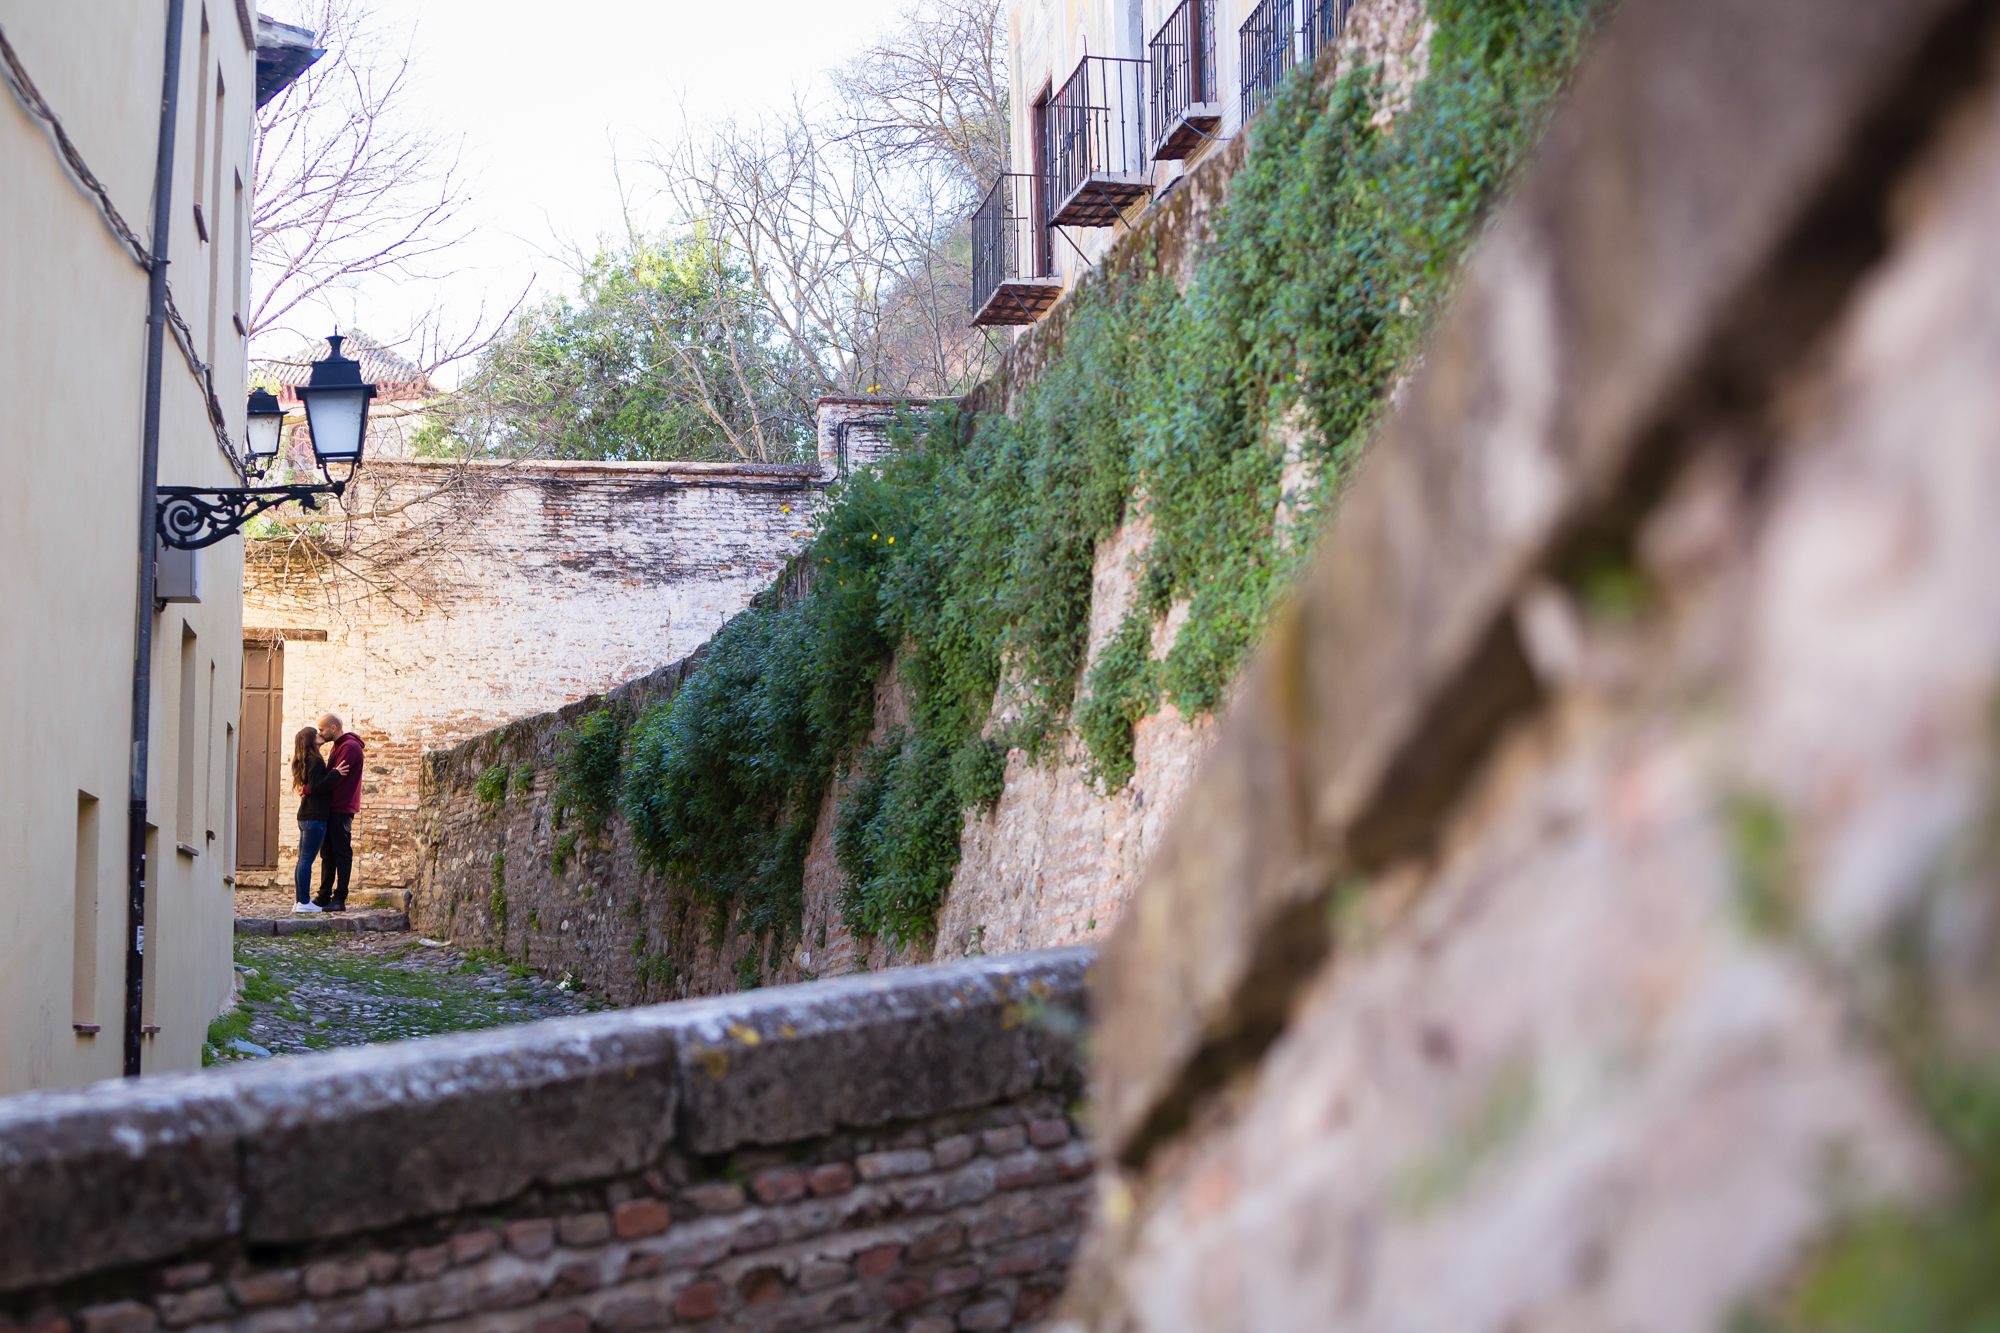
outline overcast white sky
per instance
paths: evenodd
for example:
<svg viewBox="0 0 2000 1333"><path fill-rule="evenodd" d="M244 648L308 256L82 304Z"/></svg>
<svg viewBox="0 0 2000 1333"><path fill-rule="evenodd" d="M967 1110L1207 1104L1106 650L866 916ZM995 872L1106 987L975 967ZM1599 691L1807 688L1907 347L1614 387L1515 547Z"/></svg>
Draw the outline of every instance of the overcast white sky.
<svg viewBox="0 0 2000 1333"><path fill-rule="evenodd" d="M502 307L533 280L540 291L568 285L559 251L623 229L612 169L613 145L627 161L642 158L650 143L671 138L680 126L682 98L696 119L754 114L760 108L781 106L826 69L839 65L893 20L908 0L538 0L381 0L380 12L404 41L413 38L412 109L462 146L474 194L464 220L474 230L441 290L453 311L474 311L482 298ZM335 299L325 316L389 337L436 294L378 284ZM262 11L281 21L299 21L311 7L299 0L263 0ZM644 195L642 173L627 173L627 192ZM640 211L640 225L663 225L667 217Z"/></svg>

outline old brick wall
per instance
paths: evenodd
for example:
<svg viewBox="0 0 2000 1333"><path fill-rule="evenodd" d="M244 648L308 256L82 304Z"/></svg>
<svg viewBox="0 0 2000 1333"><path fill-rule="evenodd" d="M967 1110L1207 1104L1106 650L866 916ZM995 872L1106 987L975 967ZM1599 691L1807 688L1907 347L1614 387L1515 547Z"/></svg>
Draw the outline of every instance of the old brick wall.
<svg viewBox="0 0 2000 1333"><path fill-rule="evenodd" d="M1071 1117L1082 1076L1076 1053L1088 953L1067 951L648 1009L0 1101L0 1327L44 1332L363 1333L394 1327L525 1333L634 1333L651 1328L991 1330L1033 1328L1054 1302L1087 1213L1092 1158Z"/></svg>
<svg viewBox="0 0 2000 1333"><path fill-rule="evenodd" d="M1263 647L1099 966L1093 1100L1103 1220L1073 1281L1064 1326L1130 1333L1280 1328L1509 1330L1875 1327L1856 1303L1884 1273L1850 1265L1806 1325L1777 1314L1822 1244L1967 1190L1992 1207L1928 1100L1946 1080L1990 1076L2000 1055L2000 712L2000 288L2000 25L1989 6L1627 1L1602 36L1528 180L1481 241L1425 362L1335 516L1312 574ZM1947 1234L1889 1226L1905 1278Z"/></svg>
<svg viewBox="0 0 2000 1333"><path fill-rule="evenodd" d="M370 464L336 528L337 545L263 543L250 557L244 616L247 628L324 632L324 642L293 638L286 643L285 740L325 712L336 712L368 742L368 770L357 833L356 892L414 889L418 878L417 817L421 756L507 723L598 693L686 656L771 581L798 548L824 479L812 468L755 465L563 463L460 464L401 461ZM288 884L297 846L296 801L286 801L280 819L282 856L277 871L238 870L241 885Z"/></svg>

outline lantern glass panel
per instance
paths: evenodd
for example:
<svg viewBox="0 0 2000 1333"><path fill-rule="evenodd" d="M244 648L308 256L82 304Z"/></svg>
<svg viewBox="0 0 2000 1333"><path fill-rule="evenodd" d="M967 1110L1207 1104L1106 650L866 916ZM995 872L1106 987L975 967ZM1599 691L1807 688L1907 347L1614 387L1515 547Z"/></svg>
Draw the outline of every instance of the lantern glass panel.
<svg viewBox="0 0 2000 1333"><path fill-rule="evenodd" d="M368 392L368 386L310 388L301 395L304 400L315 454L321 465L335 462L358 463L362 452Z"/></svg>
<svg viewBox="0 0 2000 1333"><path fill-rule="evenodd" d="M253 413L248 416L246 430L246 446L249 457L254 460L267 460L275 456L278 450L283 421L282 414Z"/></svg>

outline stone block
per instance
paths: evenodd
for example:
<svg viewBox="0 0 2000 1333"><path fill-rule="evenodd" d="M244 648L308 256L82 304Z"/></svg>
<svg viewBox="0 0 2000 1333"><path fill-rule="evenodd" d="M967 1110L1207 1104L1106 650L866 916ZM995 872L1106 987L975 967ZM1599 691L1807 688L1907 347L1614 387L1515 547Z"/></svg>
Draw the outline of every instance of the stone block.
<svg viewBox="0 0 2000 1333"><path fill-rule="evenodd" d="M678 1293L673 1304L673 1312L676 1318L690 1321L708 1318L719 1312L722 1292L720 1284L712 1280L703 1280L691 1284Z"/></svg>
<svg viewBox="0 0 2000 1333"><path fill-rule="evenodd" d="M610 1215L601 1211L558 1218L556 1222L556 1233L561 1244L571 1247L585 1247L600 1244L609 1239L612 1233Z"/></svg>
<svg viewBox="0 0 2000 1333"><path fill-rule="evenodd" d="M975 1151L975 1141L971 1135L957 1134L937 1141L931 1149L937 1168L941 1170L955 1169L971 1159Z"/></svg>
<svg viewBox="0 0 2000 1333"><path fill-rule="evenodd" d="M1038 1283L1024 1286L1015 1299L1013 1306L1013 1317L1018 1325L1029 1326L1054 1307L1061 1294L1061 1289L1057 1286Z"/></svg>
<svg viewBox="0 0 2000 1333"><path fill-rule="evenodd" d="M366 1286L369 1280L368 1267L365 1259L326 1261L312 1264L303 1269L301 1287L308 1298L319 1300L359 1290Z"/></svg>
<svg viewBox="0 0 2000 1333"><path fill-rule="evenodd" d="M275 936L278 922L274 919L258 918L235 918L234 934L257 936Z"/></svg>
<svg viewBox="0 0 2000 1333"><path fill-rule="evenodd" d="M958 1252L964 1245L964 1232L960 1226L947 1224L927 1228L915 1235L908 1248L908 1256L911 1262L916 1263Z"/></svg>
<svg viewBox="0 0 2000 1333"><path fill-rule="evenodd" d="M898 1267L903 1259L904 1249L902 1245L893 1243L873 1246L858 1252L854 1258L855 1268L861 1278L866 1279L882 1276Z"/></svg>
<svg viewBox="0 0 2000 1333"><path fill-rule="evenodd" d="M1005 1300L993 1300L973 1304L960 1311L957 1320L957 1327L972 1333L982 1333L986 1331L1006 1329L1014 1323L1015 1313L1013 1302Z"/></svg>
<svg viewBox="0 0 2000 1333"><path fill-rule="evenodd" d="M168 1291L180 1290L209 1282L213 1276L213 1265L208 1263L191 1263L167 1268L160 1275L161 1286Z"/></svg>
<svg viewBox="0 0 2000 1333"><path fill-rule="evenodd" d="M754 1216L745 1220L734 1229L730 1239L731 1251L738 1253L748 1253L768 1248L779 1243L782 1237L782 1231L776 1219L769 1216Z"/></svg>
<svg viewBox="0 0 2000 1333"><path fill-rule="evenodd" d="M551 1252L555 1245L555 1227L552 1218L518 1220L505 1225L502 1233L506 1247L515 1254L528 1259L538 1258Z"/></svg>
<svg viewBox="0 0 2000 1333"><path fill-rule="evenodd" d="M254 1243L274 1243L363 1230L412 1217L454 1212L515 1196L530 1183L561 1184L636 1170L656 1158L672 1136L675 1071L673 1038L647 1010L602 1015L319 1055L309 1062L269 1062L239 1084L239 1104L259 1128L243 1140L244 1235ZM373 1156L406 1164L390 1174L352 1171L348 1162ZM316 1127L337 1122L345 1152L321 1153ZM404 1151L413 1140L428 1145L419 1158Z"/></svg>
<svg viewBox="0 0 2000 1333"><path fill-rule="evenodd" d="M856 1179L853 1168L845 1163L833 1163L813 1168L809 1178L811 1193L821 1197L842 1194L852 1188Z"/></svg>
<svg viewBox="0 0 2000 1333"><path fill-rule="evenodd" d="M989 1277L1019 1276L1043 1268L1050 1260L1050 1248L1046 1241L1035 1240L1001 1249L986 1261L986 1272Z"/></svg>
<svg viewBox="0 0 2000 1333"><path fill-rule="evenodd" d="M1052 1162L1030 1148L1003 1158L994 1163L996 1186L1002 1190L1018 1189L1037 1184L1052 1172Z"/></svg>
<svg viewBox="0 0 2000 1333"><path fill-rule="evenodd" d="M936 1295L946 1295L970 1289L979 1285L983 1277L980 1266L976 1264L967 1264L942 1269L932 1278L932 1293Z"/></svg>
<svg viewBox="0 0 2000 1333"><path fill-rule="evenodd" d="M982 1160L940 1179L940 1207L955 1208L976 1204L992 1196L999 1187L1000 1171L994 1162Z"/></svg>
<svg viewBox="0 0 2000 1333"><path fill-rule="evenodd" d="M218 1320L230 1314L232 1307L226 1292L220 1285L211 1285L176 1293L166 1293L156 1298L154 1303L162 1324L171 1329L177 1329L201 1322Z"/></svg>
<svg viewBox="0 0 2000 1333"><path fill-rule="evenodd" d="M598 1262L580 1260L562 1264L556 1271L548 1293L554 1298L578 1294L594 1290L602 1285L602 1270Z"/></svg>
<svg viewBox="0 0 2000 1333"><path fill-rule="evenodd" d="M158 1325L157 1313L150 1307L135 1301L126 1300L86 1307L77 1314L77 1321L83 1333L151 1333Z"/></svg>
<svg viewBox="0 0 2000 1333"><path fill-rule="evenodd" d="M403 1271L406 1278L419 1280L435 1277L451 1265L452 1247L449 1243L410 1250L404 1257Z"/></svg>
<svg viewBox="0 0 2000 1333"><path fill-rule="evenodd" d="M361 1294L320 1303L312 1308L312 1326L316 1333L373 1333L390 1325L394 1307L385 1292L369 1291Z"/></svg>
<svg viewBox="0 0 2000 1333"><path fill-rule="evenodd" d="M903 970L880 977L871 974L688 1003L681 1029L685 1148L699 1154L721 1153L748 1143L782 1143L976 1107L1043 1088L1058 1092L1073 1087L1081 1072L1075 1042L1052 1026L1018 1022L1023 1001L1082 1011L1085 1004L1083 974L1095 954L1089 949L1065 949Z"/></svg>
<svg viewBox="0 0 2000 1333"><path fill-rule="evenodd" d="M691 1187L681 1192L683 1197L705 1215L726 1213L736 1211L746 1206L747 1198L742 1185L731 1182L714 1182Z"/></svg>
<svg viewBox="0 0 2000 1333"><path fill-rule="evenodd" d="M921 1174L933 1170L936 1162L928 1150L901 1150L866 1154L857 1158L855 1165L860 1178L865 1181L876 1181L895 1177Z"/></svg>
<svg viewBox="0 0 2000 1333"><path fill-rule="evenodd" d="M516 1272L492 1276L471 1286L470 1297L473 1308L480 1311L492 1311L516 1308L531 1303L539 1297L541 1288L540 1280L532 1273Z"/></svg>
<svg viewBox="0 0 2000 1333"><path fill-rule="evenodd" d="M463 1274L452 1273L436 1280L400 1285L389 1290L392 1322L400 1327L411 1327L439 1320L454 1318L467 1312L468 1302Z"/></svg>
<svg viewBox="0 0 2000 1333"><path fill-rule="evenodd" d="M619 1205L612 1211L612 1228L615 1235L621 1240L631 1240L660 1234L668 1228L672 1217L671 1208L666 1202L656 1199L635 1199Z"/></svg>
<svg viewBox="0 0 2000 1333"><path fill-rule="evenodd" d="M0 1099L0 1180L5 1182L6 1206L0 1209L0 1292L59 1283L80 1274L168 1260L230 1235L242 1204L235 1143L243 1125L232 1070L100 1084L87 1088L28 1093Z"/></svg>
<svg viewBox="0 0 2000 1333"><path fill-rule="evenodd" d="M1015 1153L1027 1145L1026 1129L1018 1124L983 1131L980 1136L981 1146L985 1152L997 1156Z"/></svg>
<svg viewBox="0 0 2000 1333"><path fill-rule="evenodd" d="M232 1280L228 1286L237 1303L249 1309L292 1302L299 1298L301 1289L298 1274L290 1270L249 1274Z"/></svg>
<svg viewBox="0 0 2000 1333"><path fill-rule="evenodd" d="M1067 1119L1060 1118L1049 1118L1033 1121L1028 1127L1029 1142L1037 1148L1049 1148L1059 1146L1069 1141L1072 1133Z"/></svg>
<svg viewBox="0 0 2000 1333"><path fill-rule="evenodd" d="M464 1266L487 1258L499 1251L500 1237L494 1230L482 1229L462 1232L452 1237L447 1243L450 1262L453 1266Z"/></svg>
<svg viewBox="0 0 2000 1333"><path fill-rule="evenodd" d="M591 1333L591 1319L580 1311L569 1311L560 1314L550 1315L537 1320L531 1327L531 1333Z"/></svg>
<svg viewBox="0 0 2000 1333"><path fill-rule="evenodd" d="M922 1303L932 1296L930 1284L922 1278L904 1277L886 1281L881 1288L881 1302L892 1310L902 1310Z"/></svg>
<svg viewBox="0 0 2000 1333"><path fill-rule="evenodd" d="M735 1283L738 1294L747 1305L767 1305L782 1299L786 1292L784 1274L780 1269L770 1266L763 1266L749 1269Z"/></svg>
<svg viewBox="0 0 2000 1333"><path fill-rule="evenodd" d="M1094 1154L1088 1141L1077 1141L1066 1145L1052 1158L1057 1177L1066 1180L1076 1180L1090 1175L1094 1169Z"/></svg>
<svg viewBox="0 0 2000 1333"><path fill-rule="evenodd" d="M387 1251L375 1251L366 1256L368 1279L371 1283L379 1285L390 1282L402 1271L403 1257L395 1252Z"/></svg>
<svg viewBox="0 0 2000 1333"><path fill-rule="evenodd" d="M760 1202L769 1205L790 1202L804 1197L808 1189L808 1179L804 1172L797 1171L769 1172L759 1176L752 1184L752 1190Z"/></svg>
<svg viewBox="0 0 2000 1333"><path fill-rule="evenodd" d="M651 1297L629 1297L610 1301L600 1308L596 1317L596 1325L606 1333L637 1333L641 1330L662 1327L670 1321L667 1305Z"/></svg>
<svg viewBox="0 0 2000 1333"><path fill-rule="evenodd" d="M849 1280L852 1270L847 1263L825 1258L814 1258L802 1263L796 1280L799 1290L806 1293L815 1293L841 1285Z"/></svg>
<svg viewBox="0 0 2000 1333"><path fill-rule="evenodd" d="M658 1275L666 1270L668 1265L665 1258L656 1250L646 1249L630 1252L619 1270L617 1282L623 1284Z"/></svg>

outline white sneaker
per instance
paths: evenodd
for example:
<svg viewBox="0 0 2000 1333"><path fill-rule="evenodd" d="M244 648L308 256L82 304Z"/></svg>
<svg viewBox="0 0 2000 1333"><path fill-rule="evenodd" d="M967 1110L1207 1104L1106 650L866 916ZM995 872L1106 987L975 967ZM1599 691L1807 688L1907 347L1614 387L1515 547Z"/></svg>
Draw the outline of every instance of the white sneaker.
<svg viewBox="0 0 2000 1333"><path fill-rule="evenodd" d="M294 914L320 914L323 910L309 901L294 904L292 910Z"/></svg>

